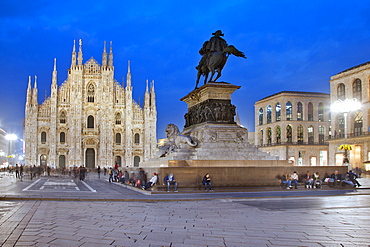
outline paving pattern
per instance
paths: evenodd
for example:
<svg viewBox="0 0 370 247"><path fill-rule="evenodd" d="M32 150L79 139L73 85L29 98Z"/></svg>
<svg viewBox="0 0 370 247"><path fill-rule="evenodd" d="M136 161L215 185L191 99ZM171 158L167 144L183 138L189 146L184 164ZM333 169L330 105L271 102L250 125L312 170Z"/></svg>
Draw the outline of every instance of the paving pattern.
<svg viewBox="0 0 370 247"><path fill-rule="evenodd" d="M370 195L351 196L328 198L305 198L302 202L298 202L296 198L282 199L229 199L202 201L158 202L85 202L53 201L38 201L16 202L12 210L1 217L2 246L334 246L369 246L370 210L369 204L364 204L359 201L370 201ZM358 201L353 208L347 208L347 200L352 201ZM282 203L296 205L290 208L275 207ZM312 203L313 208L307 207L299 208L299 205Z"/></svg>
<svg viewBox="0 0 370 247"><path fill-rule="evenodd" d="M46 198L27 200L0 201L0 246L103 246L154 247L173 246L177 247L208 246L235 246L239 247L252 246L370 246L370 191L365 189L360 192L350 192L338 195L333 192L333 196L316 196L248 198L224 198L210 197L205 201L206 193L199 194L192 200L176 200L180 193L175 195L175 200L117 201L111 200L104 201L102 190L108 193L112 190L113 195L118 195L117 186L90 180L86 182L92 189L98 189L95 193L84 185L66 180L51 180L38 182L29 187L34 181L15 185L7 181L7 185L18 193L34 193L50 195L54 193L65 193L74 195L85 194L95 196L96 200L80 201L64 199ZM125 194L126 198L140 198L145 196L134 191L120 188L119 192ZM68 193L67 188L72 190L76 186L85 190ZM160 194L152 198L159 198Z"/></svg>

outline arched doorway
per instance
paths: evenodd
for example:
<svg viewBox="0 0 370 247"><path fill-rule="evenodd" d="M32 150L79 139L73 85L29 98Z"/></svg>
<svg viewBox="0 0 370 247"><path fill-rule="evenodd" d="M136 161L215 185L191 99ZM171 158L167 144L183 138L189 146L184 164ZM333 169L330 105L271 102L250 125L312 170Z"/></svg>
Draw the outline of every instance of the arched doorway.
<svg viewBox="0 0 370 247"><path fill-rule="evenodd" d="M122 167L122 161L121 156L116 156L115 159L115 164L116 164L120 167Z"/></svg>
<svg viewBox="0 0 370 247"><path fill-rule="evenodd" d="M46 166L47 164L47 156L44 154L40 156L40 166Z"/></svg>
<svg viewBox="0 0 370 247"><path fill-rule="evenodd" d="M134 167L139 167L140 157L138 156L134 156Z"/></svg>
<svg viewBox="0 0 370 247"><path fill-rule="evenodd" d="M65 168L65 155L60 155L59 158L59 168Z"/></svg>
<svg viewBox="0 0 370 247"><path fill-rule="evenodd" d="M92 148L87 148L86 151L85 158L85 162L86 168L93 168L91 169L95 168L95 150Z"/></svg>

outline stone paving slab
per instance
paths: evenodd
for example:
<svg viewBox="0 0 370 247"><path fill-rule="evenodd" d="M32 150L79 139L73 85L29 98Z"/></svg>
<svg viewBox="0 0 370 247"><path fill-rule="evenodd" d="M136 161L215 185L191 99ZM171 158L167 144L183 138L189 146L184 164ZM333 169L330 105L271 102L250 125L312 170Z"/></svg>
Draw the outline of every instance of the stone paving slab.
<svg viewBox="0 0 370 247"><path fill-rule="evenodd" d="M293 198L283 199L296 204L296 208L266 209L271 204L279 202L279 200L262 199L265 205L257 206L245 204L246 199L173 202L144 203L140 202L72 202L57 201L20 202L17 210L12 210L3 222L4 225L13 218L21 219L22 224L15 227L3 246L134 246L263 246L369 246L370 239L368 232L370 221L353 222L353 218L367 217L370 213L370 196L366 195L360 196L338 197L330 200L339 205L333 208L325 204L326 198L309 198L307 199L321 201L320 208L300 208L297 199ZM348 209L344 202L349 199L356 200L360 197L363 203L357 202L357 209ZM16 215L21 211L24 215Z"/></svg>

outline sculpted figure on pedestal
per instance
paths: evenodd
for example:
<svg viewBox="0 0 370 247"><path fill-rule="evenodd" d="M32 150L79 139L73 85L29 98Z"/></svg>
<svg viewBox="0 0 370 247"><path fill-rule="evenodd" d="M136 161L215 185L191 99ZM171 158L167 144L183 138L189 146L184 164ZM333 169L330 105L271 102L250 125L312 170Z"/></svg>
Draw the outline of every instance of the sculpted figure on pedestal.
<svg viewBox="0 0 370 247"><path fill-rule="evenodd" d="M214 75L217 70L217 75L214 82L221 76L221 72L227 60L229 55L232 54L236 56L246 58L243 52L242 52L237 49L232 45L228 45L227 42L220 36L224 36L221 30L217 30L217 31L211 35L214 35L210 40L205 42L199 52L202 57L197 67L196 68L198 71L197 77L196 84L195 88L197 88L201 76L205 76L204 83L206 85L209 73L211 73L210 82L212 81Z"/></svg>
<svg viewBox="0 0 370 247"><path fill-rule="evenodd" d="M177 149L181 148L181 144L186 144L186 145L191 147L195 147L198 145L197 141L193 140L190 136L181 135L179 130L177 126L173 124L168 124L165 130L167 138L167 142L159 148L158 155L158 157L165 157L166 155L171 153Z"/></svg>

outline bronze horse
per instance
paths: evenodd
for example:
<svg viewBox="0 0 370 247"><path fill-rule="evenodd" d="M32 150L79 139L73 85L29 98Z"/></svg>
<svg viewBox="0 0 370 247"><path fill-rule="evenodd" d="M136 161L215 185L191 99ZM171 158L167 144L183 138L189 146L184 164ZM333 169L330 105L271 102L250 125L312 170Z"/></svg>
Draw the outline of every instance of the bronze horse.
<svg viewBox="0 0 370 247"><path fill-rule="evenodd" d="M210 79L208 82L211 82L216 72L217 72L217 77L212 81L215 82L221 75L222 70L225 65L230 54L232 54L238 57L241 57L246 58L246 57L243 53L236 49L233 45L229 45L222 51L224 52L213 52L209 54L204 55L201 60L199 64L196 68L198 71L195 89L198 88L199 81L202 74L205 78L204 79L204 85L205 83L206 85L209 73L211 73Z"/></svg>

